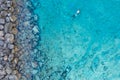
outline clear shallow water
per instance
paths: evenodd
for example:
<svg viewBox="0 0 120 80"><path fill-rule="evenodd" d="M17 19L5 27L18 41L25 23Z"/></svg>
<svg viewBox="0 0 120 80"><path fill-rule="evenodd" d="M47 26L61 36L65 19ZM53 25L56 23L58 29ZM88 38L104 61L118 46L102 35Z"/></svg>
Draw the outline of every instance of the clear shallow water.
<svg viewBox="0 0 120 80"><path fill-rule="evenodd" d="M41 46L39 46L35 47L41 49L41 52L46 55L46 65L42 67L40 71L37 75L40 77L35 77L34 80L120 80L120 27L120 17L120 0L73 0L36 0L30 0L32 1L35 8L33 12L39 16L39 28L41 31L41 40L40 42ZM81 10L79 15L75 17L72 16L75 15L77 10ZM41 59L40 55L37 59Z"/></svg>

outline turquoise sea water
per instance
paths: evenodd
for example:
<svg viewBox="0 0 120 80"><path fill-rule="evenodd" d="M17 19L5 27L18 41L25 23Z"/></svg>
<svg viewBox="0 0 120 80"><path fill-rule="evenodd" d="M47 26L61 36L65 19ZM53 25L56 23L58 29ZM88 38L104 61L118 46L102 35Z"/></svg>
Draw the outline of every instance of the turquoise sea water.
<svg viewBox="0 0 120 80"><path fill-rule="evenodd" d="M37 48L41 49L41 52L46 55L45 65L42 66L41 69L37 75L36 73L37 77L36 75L33 80L120 80L120 0L31 0L35 8L33 12L39 16L39 28L41 31L41 41L39 41L41 45L36 47ZM80 13L78 15L77 12L79 9Z"/></svg>

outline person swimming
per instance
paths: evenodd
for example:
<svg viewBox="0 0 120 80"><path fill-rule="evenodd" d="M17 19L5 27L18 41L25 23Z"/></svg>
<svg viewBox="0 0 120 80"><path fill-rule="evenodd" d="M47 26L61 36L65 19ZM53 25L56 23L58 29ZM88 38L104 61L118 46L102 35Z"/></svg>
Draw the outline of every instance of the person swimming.
<svg viewBox="0 0 120 80"><path fill-rule="evenodd" d="M80 10L77 10L75 14L72 16L73 18L77 17L80 13Z"/></svg>

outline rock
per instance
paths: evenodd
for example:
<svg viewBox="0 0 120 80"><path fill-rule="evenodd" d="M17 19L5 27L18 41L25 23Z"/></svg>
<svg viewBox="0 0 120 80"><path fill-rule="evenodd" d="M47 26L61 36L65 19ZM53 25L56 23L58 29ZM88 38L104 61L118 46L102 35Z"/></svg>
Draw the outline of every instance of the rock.
<svg viewBox="0 0 120 80"><path fill-rule="evenodd" d="M4 79L2 80L9 80L9 75L6 75Z"/></svg>
<svg viewBox="0 0 120 80"><path fill-rule="evenodd" d="M21 76L21 74L19 73L16 74L18 78L18 80L20 80Z"/></svg>
<svg viewBox="0 0 120 80"><path fill-rule="evenodd" d="M14 50L15 52L19 51L18 47L16 46L15 45Z"/></svg>
<svg viewBox="0 0 120 80"><path fill-rule="evenodd" d="M0 25L0 30L4 29L4 26L2 25Z"/></svg>
<svg viewBox="0 0 120 80"><path fill-rule="evenodd" d="M12 3L12 1L7 1L7 7L11 7Z"/></svg>
<svg viewBox="0 0 120 80"><path fill-rule="evenodd" d="M4 36L4 32L2 31L0 31L0 37L3 37Z"/></svg>
<svg viewBox="0 0 120 80"><path fill-rule="evenodd" d="M5 69L7 74L8 74L12 73L12 69L9 67L8 67Z"/></svg>
<svg viewBox="0 0 120 80"><path fill-rule="evenodd" d="M27 22L24 22L24 25L25 27L30 26L30 22L29 21L25 21Z"/></svg>
<svg viewBox="0 0 120 80"><path fill-rule="evenodd" d="M6 14L10 17L12 14L10 13Z"/></svg>
<svg viewBox="0 0 120 80"><path fill-rule="evenodd" d="M39 76L37 74L35 77L35 80L40 80Z"/></svg>
<svg viewBox="0 0 120 80"><path fill-rule="evenodd" d="M15 75L19 72L16 70L14 70L13 73Z"/></svg>
<svg viewBox="0 0 120 80"><path fill-rule="evenodd" d="M8 44L8 48L10 49L13 49L14 47L14 45L12 44Z"/></svg>
<svg viewBox="0 0 120 80"><path fill-rule="evenodd" d="M7 12L5 11L1 11L1 16L5 17L6 15L7 17Z"/></svg>
<svg viewBox="0 0 120 80"><path fill-rule="evenodd" d="M33 29L34 33L38 33L39 32L38 27L39 26L34 26Z"/></svg>
<svg viewBox="0 0 120 80"><path fill-rule="evenodd" d="M12 34L7 33L5 36L5 40L10 43L13 43L14 41L14 35Z"/></svg>
<svg viewBox="0 0 120 80"><path fill-rule="evenodd" d="M5 19L1 18L0 19L0 24L5 24Z"/></svg>
<svg viewBox="0 0 120 80"><path fill-rule="evenodd" d="M4 43L1 39L0 41L0 46L3 46L4 44Z"/></svg>
<svg viewBox="0 0 120 80"><path fill-rule="evenodd" d="M3 69L3 65L0 64L0 70Z"/></svg>
<svg viewBox="0 0 120 80"><path fill-rule="evenodd" d="M33 68L37 68L38 65L37 62L32 62L31 64Z"/></svg>
<svg viewBox="0 0 120 80"><path fill-rule="evenodd" d="M6 75L6 72L4 70L0 70L0 75L2 76Z"/></svg>
<svg viewBox="0 0 120 80"><path fill-rule="evenodd" d="M16 75L10 75L9 78L9 80L18 80Z"/></svg>
<svg viewBox="0 0 120 80"><path fill-rule="evenodd" d="M17 34L18 30L15 28L13 28L12 31L13 34Z"/></svg>
<svg viewBox="0 0 120 80"><path fill-rule="evenodd" d="M11 61L13 60L14 56L13 54L10 54L8 60Z"/></svg>
<svg viewBox="0 0 120 80"><path fill-rule="evenodd" d="M13 60L16 65L18 62L18 58L16 58Z"/></svg>
<svg viewBox="0 0 120 80"><path fill-rule="evenodd" d="M32 71L31 69L32 74L34 74L34 75L38 73L38 70L37 69L33 69Z"/></svg>
<svg viewBox="0 0 120 80"><path fill-rule="evenodd" d="M9 17L6 17L6 22L10 22L10 21Z"/></svg>
<svg viewBox="0 0 120 80"><path fill-rule="evenodd" d="M4 27L4 32L6 33L10 32L12 28L14 25L15 24L13 24L9 22L10 23L6 23Z"/></svg>
<svg viewBox="0 0 120 80"><path fill-rule="evenodd" d="M0 75L0 80L3 80L1 79L5 76L4 75Z"/></svg>
<svg viewBox="0 0 120 80"><path fill-rule="evenodd" d="M13 22L15 22L17 20L16 16L12 15L14 16L10 16L10 20Z"/></svg>
<svg viewBox="0 0 120 80"><path fill-rule="evenodd" d="M14 8L12 7L8 9L12 12L14 12Z"/></svg>
<svg viewBox="0 0 120 80"><path fill-rule="evenodd" d="M8 10L7 6L4 4L3 3L0 7L5 10Z"/></svg>
<svg viewBox="0 0 120 80"><path fill-rule="evenodd" d="M4 61L7 61L8 60L8 56L4 56Z"/></svg>
<svg viewBox="0 0 120 80"><path fill-rule="evenodd" d="M4 43L4 46L2 47L6 48L7 47L7 43Z"/></svg>
<svg viewBox="0 0 120 80"><path fill-rule="evenodd" d="M4 40L4 37L0 37L0 40Z"/></svg>
<svg viewBox="0 0 120 80"><path fill-rule="evenodd" d="M34 20L37 21L38 20L38 16L36 15L34 15Z"/></svg>
<svg viewBox="0 0 120 80"><path fill-rule="evenodd" d="M4 32L7 33L8 33L10 26L11 28L11 23L6 23L4 27Z"/></svg>

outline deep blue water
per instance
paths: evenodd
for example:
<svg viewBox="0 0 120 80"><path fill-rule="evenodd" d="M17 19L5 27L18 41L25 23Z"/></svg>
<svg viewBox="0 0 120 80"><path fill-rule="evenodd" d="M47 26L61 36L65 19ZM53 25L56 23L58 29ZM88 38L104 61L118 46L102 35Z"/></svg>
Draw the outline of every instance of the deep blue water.
<svg viewBox="0 0 120 80"><path fill-rule="evenodd" d="M47 57L46 61L47 61L41 70L34 79L35 80L120 80L120 0L30 0L32 1L35 8L33 12L39 16L38 26L39 24L39 28L41 31L41 35L40 33L41 38L40 42L41 46L37 47L41 49L42 53L46 55ZM77 12L79 9L80 13L78 15Z"/></svg>

